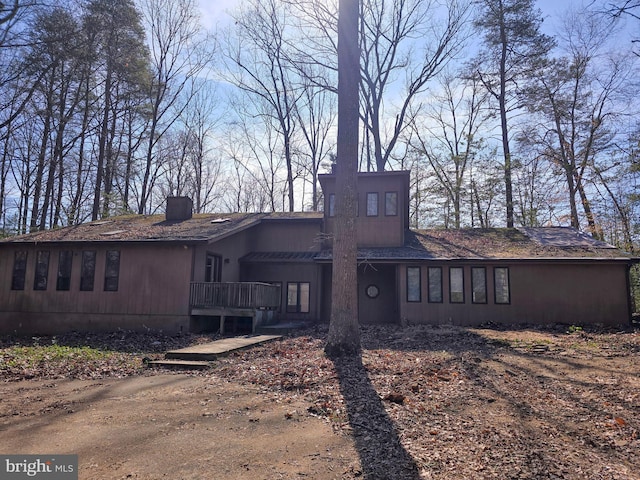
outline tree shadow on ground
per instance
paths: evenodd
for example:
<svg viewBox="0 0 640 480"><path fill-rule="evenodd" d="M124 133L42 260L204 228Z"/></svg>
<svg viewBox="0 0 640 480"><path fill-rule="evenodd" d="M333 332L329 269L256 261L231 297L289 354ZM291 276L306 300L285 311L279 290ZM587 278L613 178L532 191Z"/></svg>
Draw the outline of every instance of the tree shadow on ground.
<svg viewBox="0 0 640 480"><path fill-rule="evenodd" d="M420 479L417 464L401 443L397 429L385 409L381 399L369 378L360 356L342 357L334 359L334 365L339 379L340 387L345 403L346 412L360 460L363 478L382 480L388 479L399 480Z"/></svg>

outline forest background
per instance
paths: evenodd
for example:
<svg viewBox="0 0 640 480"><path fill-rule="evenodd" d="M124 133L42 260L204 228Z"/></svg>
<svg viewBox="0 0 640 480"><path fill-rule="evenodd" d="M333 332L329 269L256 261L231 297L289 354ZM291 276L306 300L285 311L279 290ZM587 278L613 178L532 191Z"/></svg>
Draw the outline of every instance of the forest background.
<svg viewBox="0 0 640 480"><path fill-rule="evenodd" d="M122 214L150 214L162 211L167 195L191 196L196 212L310 211L324 208L317 178L336 162L337 60L337 0L249 0L233 4L225 19L217 22L194 0L12 0L0 2L0 227L4 236L75 224ZM411 170L410 224L414 227L442 228L571 225L633 253L640 234L640 139L637 38L639 3L632 0L569 2L550 11L548 3L531 0L364 0L361 4L360 171Z"/></svg>

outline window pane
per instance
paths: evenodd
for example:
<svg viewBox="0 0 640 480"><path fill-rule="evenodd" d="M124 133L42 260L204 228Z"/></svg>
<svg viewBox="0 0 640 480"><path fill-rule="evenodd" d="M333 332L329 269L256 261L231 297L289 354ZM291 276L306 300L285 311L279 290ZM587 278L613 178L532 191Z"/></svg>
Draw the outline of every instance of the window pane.
<svg viewBox="0 0 640 480"><path fill-rule="evenodd" d="M464 303L464 276L462 267L451 267L449 271L450 275L450 303Z"/></svg>
<svg viewBox="0 0 640 480"><path fill-rule="evenodd" d="M472 275L472 303L487 303L486 282L486 272L484 267L474 267L471 269Z"/></svg>
<svg viewBox="0 0 640 480"><path fill-rule="evenodd" d="M82 258L81 274L80 291L93 291L94 287L95 268L96 260L96 251L83 251Z"/></svg>
<svg viewBox="0 0 640 480"><path fill-rule="evenodd" d="M106 253L105 280L104 291L118 291L119 269L120 251L107 251Z"/></svg>
<svg viewBox="0 0 640 480"><path fill-rule="evenodd" d="M441 267L428 267L428 278L429 302L434 303L440 303L443 301L442 296L443 296L442 279L442 271Z"/></svg>
<svg viewBox="0 0 640 480"><path fill-rule="evenodd" d="M368 192L367 195L367 216L378 216L378 192Z"/></svg>
<svg viewBox="0 0 640 480"><path fill-rule="evenodd" d="M25 280L27 260L27 251L16 251L14 258L14 265L12 279L12 283L11 290L24 290L25 284Z"/></svg>
<svg viewBox="0 0 640 480"><path fill-rule="evenodd" d="M494 270L495 298L495 304L510 304L509 272L508 267L495 267Z"/></svg>
<svg viewBox="0 0 640 480"><path fill-rule="evenodd" d="M393 216L397 215L397 192L385 192L385 216Z"/></svg>
<svg viewBox="0 0 640 480"><path fill-rule="evenodd" d="M222 257L217 255L207 254L206 258L205 273L205 282L221 282L222 264Z"/></svg>
<svg viewBox="0 0 640 480"><path fill-rule="evenodd" d="M421 288L420 267L407 267L407 302L421 302Z"/></svg>
<svg viewBox="0 0 640 480"><path fill-rule="evenodd" d="M297 312L298 294L298 283L288 283L287 290L287 312Z"/></svg>
<svg viewBox="0 0 640 480"><path fill-rule="evenodd" d="M49 251L38 251L36 259L36 266L34 282L34 290L43 291L47 289L48 278L49 260Z"/></svg>
<svg viewBox="0 0 640 480"><path fill-rule="evenodd" d="M328 216L330 217L334 217L335 215L335 194L329 194L328 203Z"/></svg>
<svg viewBox="0 0 640 480"><path fill-rule="evenodd" d="M299 312L304 313L308 313L310 310L310 283L300 283L299 286L300 297L299 302Z"/></svg>
<svg viewBox="0 0 640 480"><path fill-rule="evenodd" d="M60 291L66 291L70 290L70 285L72 265L73 251L59 251L58 269L57 278L56 289Z"/></svg>

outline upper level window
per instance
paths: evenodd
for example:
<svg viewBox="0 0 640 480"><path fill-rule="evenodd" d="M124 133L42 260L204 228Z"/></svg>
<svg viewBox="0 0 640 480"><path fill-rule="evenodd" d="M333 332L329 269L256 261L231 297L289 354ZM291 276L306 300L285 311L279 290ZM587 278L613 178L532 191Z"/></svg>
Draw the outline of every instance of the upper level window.
<svg viewBox="0 0 640 480"><path fill-rule="evenodd" d="M71 276L72 265L73 251L59 251L58 267L56 287L56 290L61 291L66 291L70 290Z"/></svg>
<svg viewBox="0 0 640 480"><path fill-rule="evenodd" d="M34 281L34 290L43 291L47 289L50 251L37 251L36 262Z"/></svg>
<svg viewBox="0 0 640 480"><path fill-rule="evenodd" d="M421 302L421 267L407 267L407 302Z"/></svg>
<svg viewBox="0 0 640 480"><path fill-rule="evenodd" d="M329 217L334 217L335 215L335 194L331 193L328 197L328 203L327 208Z"/></svg>
<svg viewBox="0 0 640 480"><path fill-rule="evenodd" d="M509 271L508 267L494 267L494 280L495 302L497 304L510 304L510 292Z"/></svg>
<svg viewBox="0 0 640 480"><path fill-rule="evenodd" d="M398 192L385 192L385 216L396 216L398 213Z"/></svg>
<svg viewBox="0 0 640 480"><path fill-rule="evenodd" d="M80 291L93 291L94 287L95 270L96 262L96 251L83 251L82 254L81 275L80 282Z"/></svg>
<svg viewBox="0 0 640 480"><path fill-rule="evenodd" d="M15 251L14 261L11 290L24 290L25 285L25 281L27 261L27 251Z"/></svg>
<svg viewBox="0 0 640 480"><path fill-rule="evenodd" d="M486 269L483 267L472 267L471 270L472 292L472 303L487 303L486 273Z"/></svg>
<svg viewBox="0 0 640 480"><path fill-rule="evenodd" d="M378 192L368 192L367 195L367 213L366 211L367 216L378 216Z"/></svg>
<svg viewBox="0 0 640 480"><path fill-rule="evenodd" d="M462 267L450 267L449 272L450 298L450 303L464 303L464 272Z"/></svg>
<svg viewBox="0 0 640 480"><path fill-rule="evenodd" d="M106 291L118 291L119 275L120 252L112 250L106 252L105 274L104 289Z"/></svg>
<svg viewBox="0 0 640 480"><path fill-rule="evenodd" d="M428 301L431 303L442 303L443 299L442 274L442 267L428 267Z"/></svg>

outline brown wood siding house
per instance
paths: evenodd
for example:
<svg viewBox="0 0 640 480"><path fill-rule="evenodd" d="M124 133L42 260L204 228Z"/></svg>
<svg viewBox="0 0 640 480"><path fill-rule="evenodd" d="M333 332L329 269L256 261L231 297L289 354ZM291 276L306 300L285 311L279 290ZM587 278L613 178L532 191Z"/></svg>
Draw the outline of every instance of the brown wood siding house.
<svg viewBox="0 0 640 480"><path fill-rule="evenodd" d="M185 198L168 198L166 215L119 217L5 239L0 242L0 334L48 334L76 330L153 329L173 332L219 328L221 315L247 315L244 302L250 302L255 322L295 321L327 322L331 307L331 243L335 179L332 174L320 176L324 197L324 213L191 214L191 201ZM474 325L490 323L563 324L622 324L630 321L631 309L628 270L638 259L569 228L420 230L409 229L409 172L360 173L358 183L359 321L364 324L407 323ZM229 310L229 301L242 303L242 310Z"/></svg>

